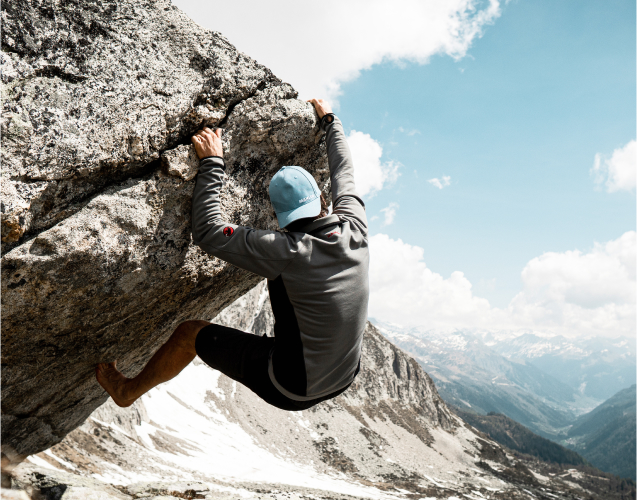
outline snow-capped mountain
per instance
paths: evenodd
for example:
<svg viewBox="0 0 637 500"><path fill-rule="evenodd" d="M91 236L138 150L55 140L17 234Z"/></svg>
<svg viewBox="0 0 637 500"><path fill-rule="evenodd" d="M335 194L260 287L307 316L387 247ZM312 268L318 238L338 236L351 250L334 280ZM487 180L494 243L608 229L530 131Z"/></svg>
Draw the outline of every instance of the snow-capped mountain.
<svg viewBox="0 0 637 500"><path fill-rule="evenodd" d="M446 401L466 410L482 413L493 411L504 414L546 437L555 438L579 415L589 411L606 399L606 394L630 385L635 382L635 357L634 340L593 339L571 340L560 337L524 332L497 332L445 329L408 328L372 320L385 336L414 356L435 381L440 393Z"/></svg>
<svg viewBox="0 0 637 500"><path fill-rule="evenodd" d="M486 345L508 359L530 363L575 389L581 394L599 400L606 400L619 391L635 383L636 377L636 338L610 338L596 337L577 339L571 339L561 336L541 337L532 333L524 333L513 338L501 339L486 333L481 336Z"/></svg>

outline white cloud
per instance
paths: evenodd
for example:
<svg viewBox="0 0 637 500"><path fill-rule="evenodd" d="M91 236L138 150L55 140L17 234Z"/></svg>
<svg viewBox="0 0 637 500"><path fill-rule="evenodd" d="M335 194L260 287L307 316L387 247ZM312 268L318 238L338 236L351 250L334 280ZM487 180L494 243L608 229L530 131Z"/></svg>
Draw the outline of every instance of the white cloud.
<svg viewBox="0 0 637 500"><path fill-rule="evenodd" d="M388 206L380 210L384 214L384 219L383 226L391 225L394 221L399 204L394 202L390 202Z"/></svg>
<svg viewBox="0 0 637 500"><path fill-rule="evenodd" d="M481 323L490 321L492 313L488 300L473 296L471 284L461 272L455 272L447 279L429 269L423 260L424 252L422 248L405 243L400 239L394 240L383 234L378 234L370 238L370 290L369 315L382 321L408 325L417 325L430 327L459 326L472 325L478 318L482 318Z"/></svg>
<svg viewBox="0 0 637 500"><path fill-rule="evenodd" d="M560 253L548 252L530 261L522 271L523 291L514 298L509 307L511 314L522 324L557 328L562 327L574 332L614 335L621 334L634 334L636 297L635 291L636 283L636 233L631 231L604 245L596 244L592 252L584 253L577 250Z"/></svg>
<svg viewBox="0 0 637 500"><path fill-rule="evenodd" d="M423 260L424 250L379 233L370 239L370 316L386 322L432 328L449 327L547 331L572 337L583 335L622 336L635 335L636 243L637 239L635 231L629 231L616 240L603 244L596 244L588 254L580 251L548 252L531 260L521 272L523 288L506 309L491 307L487 300L473 295L471 282L460 272L456 271L446 279L428 268Z"/></svg>
<svg viewBox="0 0 637 500"><path fill-rule="evenodd" d="M435 178L430 179L426 182L428 182L439 189L443 189L445 187L450 185L450 176L443 176L441 179Z"/></svg>
<svg viewBox="0 0 637 500"><path fill-rule="evenodd" d="M352 130L347 139L352 156L355 172L355 180L357 189L360 195L371 197L385 186L395 182L399 174L398 171L400 164L391 161L383 163L381 161L383 150L379 143L368 134Z"/></svg>
<svg viewBox="0 0 637 500"><path fill-rule="evenodd" d="M289 0L266 2L251 0L236 0L232 2L194 0L174 0L174 4L183 10L202 26L222 33L239 49L270 68L277 76L290 83L300 92L302 98L319 97L335 99L339 94L341 84L358 76L361 71L384 61L412 61L424 65L433 54L446 54L457 59L462 58L474 40L482 35L483 29L500 15L499 0L491 0L483 7L484 2L480 0L357 0L344 1L325 0L319 4Z"/></svg>
<svg viewBox="0 0 637 500"><path fill-rule="evenodd" d="M608 192L625 191L635 191L637 176L637 142L633 139L623 147L615 150L610 159L603 159L601 154L596 154L592 171L596 178L597 184L605 184L606 188Z"/></svg>

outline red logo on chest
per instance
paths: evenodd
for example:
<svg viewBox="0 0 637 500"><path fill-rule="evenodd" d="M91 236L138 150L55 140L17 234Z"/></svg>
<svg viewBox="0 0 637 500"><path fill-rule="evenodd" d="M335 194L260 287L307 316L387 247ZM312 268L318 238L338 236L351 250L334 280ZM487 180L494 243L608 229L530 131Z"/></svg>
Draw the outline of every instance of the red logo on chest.
<svg viewBox="0 0 637 500"><path fill-rule="evenodd" d="M223 234L227 237L233 236L234 230L232 227L228 226L223 229Z"/></svg>
<svg viewBox="0 0 637 500"><path fill-rule="evenodd" d="M341 234L337 231L332 231L334 232L329 233L326 235L328 238L334 235L339 235Z"/></svg>

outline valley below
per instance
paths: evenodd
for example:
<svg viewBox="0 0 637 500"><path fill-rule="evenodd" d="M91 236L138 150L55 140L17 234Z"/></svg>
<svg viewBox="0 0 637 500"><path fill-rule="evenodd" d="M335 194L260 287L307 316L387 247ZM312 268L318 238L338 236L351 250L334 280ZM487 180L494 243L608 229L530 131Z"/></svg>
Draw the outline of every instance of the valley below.
<svg viewBox="0 0 637 500"><path fill-rule="evenodd" d="M544 438L577 452L591 464L607 472L635 480L635 339L595 338L572 340L556 336L542 336L530 333L447 331L435 331L417 328L407 328L375 322L386 337L412 355L432 377L443 399L458 410L459 415L472 416L470 420L492 414L505 416L537 435L535 441Z"/></svg>

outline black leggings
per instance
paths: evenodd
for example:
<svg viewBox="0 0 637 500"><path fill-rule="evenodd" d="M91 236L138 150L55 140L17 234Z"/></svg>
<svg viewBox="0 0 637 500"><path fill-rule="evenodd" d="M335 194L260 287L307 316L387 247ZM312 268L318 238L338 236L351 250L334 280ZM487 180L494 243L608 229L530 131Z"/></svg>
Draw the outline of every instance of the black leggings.
<svg viewBox="0 0 637 500"><path fill-rule="evenodd" d="M268 372L268 366L270 353L275 344L275 338L255 335L220 325L212 324L201 329L197 336L195 345L198 356L208 365L247 387L269 404L286 411L299 411L307 409L325 400L333 398L345 391L347 387L326 396L308 401L297 401L284 396L271 382Z"/></svg>

